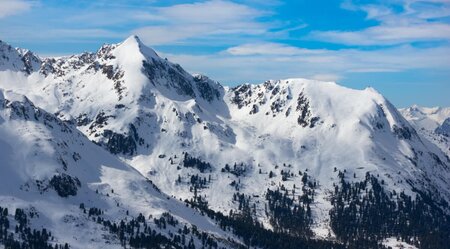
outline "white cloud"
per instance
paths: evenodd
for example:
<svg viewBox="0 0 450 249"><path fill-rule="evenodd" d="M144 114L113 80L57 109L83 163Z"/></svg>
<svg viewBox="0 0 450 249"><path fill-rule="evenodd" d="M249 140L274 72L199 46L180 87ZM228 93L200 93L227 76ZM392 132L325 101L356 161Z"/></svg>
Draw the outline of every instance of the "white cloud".
<svg viewBox="0 0 450 249"><path fill-rule="evenodd" d="M357 73L398 72L421 69L434 70L448 70L450 66L450 58L441 55L450 54L450 47L422 48L416 48L409 46L396 47L366 51L353 49L331 50L321 50L316 53L312 50L305 53L295 53L291 54L282 49L277 53L263 53L242 50L238 53L233 54L226 51L212 55L164 54L164 56L182 65L192 73L205 73L213 78L228 84L242 83L246 81L257 83L269 79L275 79L297 77L313 78L322 80L337 81L344 78L348 75ZM280 44L270 46L292 49L296 48ZM237 46L245 49L248 46Z"/></svg>
<svg viewBox="0 0 450 249"><path fill-rule="evenodd" d="M14 29L10 29L7 27L0 27L0 33L6 37L8 37L8 42L15 41L26 41L31 37L33 41L38 42L46 41L50 40L53 42L81 42L94 39L103 38L101 39L114 38L123 38L126 34L110 31L105 29L95 28L78 29L76 28L51 28L44 30L41 32L36 32L36 27L21 26L20 28L21 32L18 32Z"/></svg>
<svg viewBox="0 0 450 249"><path fill-rule="evenodd" d="M405 1L404 5L405 13L409 15L415 15L419 18L424 19L428 19L444 17L450 16L450 1L446 0L408 0L410 1Z"/></svg>
<svg viewBox="0 0 450 249"><path fill-rule="evenodd" d="M365 11L367 15L367 19L379 19L393 14L392 10L389 8L384 6L372 5L366 5L361 7L361 9Z"/></svg>
<svg viewBox="0 0 450 249"><path fill-rule="evenodd" d="M337 74L315 74L317 75L313 75L309 78L316 80L323 81L330 81L335 82L341 79L343 77Z"/></svg>
<svg viewBox="0 0 450 249"><path fill-rule="evenodd" d="M142 28L137 29L131 32L131 33L139 35L140 39L145 43L149 45L157 45L174 43L181 40L206 32L211 32L208 26L198 25L190 25L189 27L175 26L169 28L165 26L150 26Z"/></svg>
<svg viewBox="0 0 450 249"><path fill-rule="evenodd" d="M286 55L309 54L316 54L321 53L321 50L312 50L300 48L283 44L277 43L252 43L248 44L245 44L233 47L227 49L226 52L233 55L244 55L242 56L249 55Z"/></svg>
<svg viewBox="0 0 450 249"><path fill-rule="evenodd" d="M393 45L403 43L422 41L450 40L450 25L442 23L421 23L423 24L400 25L396 26L390 25L383 25L372 27L359 31L324 31L312 32L310 35L311 38L334 43L338 43L350 45Z"/></svg>
<svg viewBox="0 0 450 249"><path fill-rule="evenodd" d="M260 18L272 15L271 11L263 11L258 8L264 5L255 5L259 7L251 7L245 2L237 3L233 1L221 0L204 0L186 4L176 4L165 7L155 7L152 3L146 4L133 4L126 1L103 1L84 1L78 6L70 5L64 9L56 8L44 1L32 10L34 15L29 18L17 19L12 25L0 25L0 32L4 39L12 41L32 41L36 39L53 41L65 41L69 39L86 40L95 38L95 30L99 30L97 38L124 38L131 34L136 34L140 36L142 41L148 45L167 45L185 43L200 45L235 44L253 40L267 38L271 36L284 37L289 33L289 29L282 34L269 31L274 28L283 29L283 23L261 21ZM37 3L23 0L1 0L0 13L11 13L8 8L18 5L23 6ZM54 35L57 30L73 30L74 32L62 32L58 35ZM8 3L4 9L3 2Z"/></svg>
<svg viewBox="0 0 450 249"><path fill-rule="evenodd" d="M17 14L28 10L31 8L32 4L29 2L21 0L0 0L0 18L3 18L8 16Z"/></svg>
<svg viewBox="0 0 450 249"><path fill-rule="evenodd" d="M352 31L333 30L325 31L312 31L308 38L329 42L350 45L393 45L397 44L430 41L450 41L450 24L444 21L428 20L432 19L450 16L450 1L444 0L405 0L403 1L391 1L394 3L399 3L403 11L394 11L392 5L357 5L349 1L345 1L341 6L342 8L353 11L362 11L366 13L366 18L378 21L380 24L365 29Z"/></svg>
<svg viewBox="0 0 450 249"><path fill-rule="evenodd" d="M247 3L258 4L260 5L271 6L283 5L285 2L281 0L246 0L243 2Z"/></svg>
<svg viewBox="0 0 450 249"><path fill-rule="evenodd" d="M246 5L234 3L228 1L214 0L212 1L200 2L188 4L180 4L167 7L157 8L152 9L152 13L140 12L134 17L138 19L143 20L159 21L159 24L147 26L133 30L132 33L138 34L145 43L152 45L175 43L191 38L194 39L199 39L215 37L221 39L223 35L236 35L237 39L239 34L243 36L254 35L264 35L268 30L268 25L255 20L269 13L252 8Z"/></svg>
<svg viewBox="0 0 450 249"><path fill-rule="evenodd" d="M175 5L168 7L158 9L158 14L163 17L169 22L174 23L182 22L206 24L217 24L222 25L226 23L230 23L241 22L247 19L251 19L258 16L261 16L263 12L249 7L248 6L231 2L218 0L211 1Z"/></svg>

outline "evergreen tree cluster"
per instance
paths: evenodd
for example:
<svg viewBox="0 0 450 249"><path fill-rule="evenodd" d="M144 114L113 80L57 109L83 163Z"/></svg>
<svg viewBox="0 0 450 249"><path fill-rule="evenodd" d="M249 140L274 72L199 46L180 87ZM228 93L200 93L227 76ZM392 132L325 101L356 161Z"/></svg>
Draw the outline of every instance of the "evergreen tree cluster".
<svg viewBox="0 0 450 249"><path fill-rule="evenodd" d="M234 198L241 203L240 205L241 210L236 212L230 211L228 216L212 210L207 207L202 206L202 207L196 205L196 203L188 202L193 208L198 208L209 217L215 220L222 229L226 231L231 231L238 236L244 241L245 246L240 246L237 243L233 248L241 249L254 247L268 249L277 249L281 248L286 249L296 249L300 248L305 249L339 249L348 248L336 242L320 240L310 238L300 237L285 233L283 231L279 232L272 231L264 228L262 224L252 217L252 209L249 197L242 194L236 194ZM358 247L350 247L355 249Z"/></svg>
<svg viewBox="0 0 450 249"><path fill-rule="evenodd" d="M211 179L209 176L208 180L206 177L202 177L197 174L193 175L191 175L189 185L190 183L190 191L194 193L194 189L198 190L199 189L203 189L207 188L211 181Z"/></svg>
<svg viewBox="0 0 450 249"><path fill-rule="evenodd" d="M244 176L247 170L248 166L243 163L237 164L238 163L234 163L233 167L229 167L231 166L228 164L225 165L224 168L221 169L221 172L226 173L230 173L236 176L237 177Z"/></svg>
<svg viewBox="0 0 450 249"><path fill-rule="evenodd" d="M62 197L75 196L77 193L78 188L82 186L78 178L74 177L72 177L69 175L63 173L63 174L58 175L54 175L49 182L51 187L54 188L58 195Z"/></svg>
<svg viewBox="0 0 450 249"><path fill-rule="evenodd" d="M104 214L104 211L100 209L95 207L91 207L88 209L87 210L84 203L81 203L79 206L80 209L83 210L83 213L87 213L89 217L94 216L99 216Z"/></svg>
<svg viewBox="0 0 450 249"><path fill-rule="evenodd" d="M190 203L195 206L199 208L200 209L207 209L208 207L208 200L207 202L206 197L204 197L198 194L199 193L195 191L194 194L193 198L192 198L189 200L186 199L185 202Z"/></svg>
<svg viewBox="0 0 450 249"><path fill-rule="evenodd" d="M294 176L293 172L292 174L290 170L281 170L280 173L282 177L282 181L286 181L290 179L291 177L295 177Z"/></svg>
<svg viewBox="0 0 450 249"><path fill-rule="evenodd" d="M421 248L448 248L448 240L450 237L450 216L434 204L428 194L415 190L418 194L414 200L409 196L404 193L386 192L379 180L374 176L367 174L365 180L360 182L350 183L346 182L344 174L340 171L340 185L335 186L335 191L332 200L333 209L330 212L331 226L338 238L347 244L352 243L357 243L363 247L374 244L377 241L390 237L395 237L408 243L413 244Z"/></svg>
<svg viewBox="0 0 450 249"><path fill-rule="evenodd" d="M103 211L100 209L93 207L94 208L89 208L89 210L88 215L91 216L98 215L96 216L101 215L103 214Z"/></svg>
<svg viewBox="0 0 450 249"><path fill-rule="evenodd" d="M197 204L198 205L203 206L203 205L207 207L208 203L204 197L199 194L199 192L203 189L207 188L208 186L211 182L211 175L209 175L208 180L206 177L202 177L197 174L195 175L191 175L189 185L190 185L189 190L191 192L195 195L193 197L190 201ZM182 182L181 177L182 176L179 176L177 181L175 182L180 183Z"/></svg>
<svg viewBox="0 0 450 249"><path fill-rule="evenodd" d="M179 221L168 212L163 213L159 218L153 218L149 217L148 219L141 213L135 218L126 218L117 222L113 222L102 217L103 211L92 206L89 210L89 215L93 221L104 226L111 234L115 234L124 248L163 248L186 249L195 249L194 237L203 244L201 248L220 249L216 239L210 235L204 232L200 232L194 225L190 229L185 225L181 228ZM159 230L163 230L168 233L163 235L160 231L151 228L150 223L153 223ZM80 204L80 208L86 210L84 204Z"/></svg>
<svg viewBox="0 0 450 249"><path fill-rule="evenodd" d="M280 189L274 190L268 189L266 195L267 204L266 205L266 214L269 218L271 224L274 228L275 232L285 233L290 235L307 237L313 235L310 227L312 223L312 218L310 205L314 197L314 191L309 191L305 188L303 192L303 195L299 196L297 202L295 199L295 190L290 194L288 190L280 191Z"/></svg>
<svg viewBox="0 0 450 249"><path fill-rule="evenodd" d="M204 172L209 171L209 173L212 169L211 163L205 162L197 158L190 155L186 152L184 152L184 157L182 163L184 167L190 168L194 168L198 169L201 173L206 173Z"/></svg>
<svg viewBox="0 0 450 249"><path fill-rule="evenodd" d="M233 188L237 191L239 191L242 186L240 179L236 180L238 181L234 180L232 182L231 181L229 185L233 187L235 187Z"/></svg>
<svg viewBox="0 0 450 249"><path fill-rule="evenodd" d="M15 227L13 232L9 232L11 223L8 217L9 213L7 208L0 207L0 244L4 244L5 248L6 249L67 249L70 247L67 243L63 245L56 243L51 242L55 240L52 236L51 232L44 228L41 230L31 229L29 226L28 217L23 209L17 208L14 215L14 219L17 224Z"/></svg>
<svg viewBox="0 0 450 249"><path fill-rule="evenodd" d="M238 201L238 211L240 212L236 212L234 213L230 212L230 216L240 217L241 218L249 222L253 223L253 218L256 214L256 206L254 203L253 208L250 203L251 201L251 197L249 196L244 195L246 194L235 193L233 196L233 200L234 202Z"/></svg>

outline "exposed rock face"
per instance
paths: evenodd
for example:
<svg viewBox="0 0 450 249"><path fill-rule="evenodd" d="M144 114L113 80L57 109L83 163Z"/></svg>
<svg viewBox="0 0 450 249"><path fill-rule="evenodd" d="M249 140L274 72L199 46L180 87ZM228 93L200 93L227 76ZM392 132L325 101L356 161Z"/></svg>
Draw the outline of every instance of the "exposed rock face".
<svg viewBox="0 0 450 249"><path fill-rule="evenodd" d="M450 118L447 118L442 124L442 125L436 128L435 132L444 136L449 137L450 137Z"/></svg>

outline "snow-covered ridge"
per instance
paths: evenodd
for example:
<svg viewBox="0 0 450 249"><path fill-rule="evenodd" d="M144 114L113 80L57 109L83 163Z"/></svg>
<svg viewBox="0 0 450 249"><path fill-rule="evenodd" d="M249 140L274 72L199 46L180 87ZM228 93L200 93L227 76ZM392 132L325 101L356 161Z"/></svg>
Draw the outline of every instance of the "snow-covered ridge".
<svg viewBox="0 0 450 249"><path fill-rule="evenodd" d="M6 43L0 40L0 70L3 71L7 70L16 71L20 71L29 74L39 69L42 62L40 58L35 55L30 51L25 49L15 48L12 47Z"/></svg>
<svg viewBox="0 0 450 249"><path fill-rule="evenodd" d="M298 200L314 187L315 200L311 205L314 232L318 236L332 236L330 225L331 194L342 179L357 183L369 179L368 175L377 176L387 193L404 193L413 198L424 193L440 203L450 202L450 162L440 149L423 137L399 112L393 105L374 89L356 90L343 87L335 83L300 79L271 80L257 85L244 84L232 88L224 87L205 76L188 74L181 66L161 58L133 35L122 43L102 46L97 52L52 59L44 59L39 69L30 74L20 71L0 70L0 87L25 95L38 106L54 114L80 131L91 140L116 155L150 179L164 192L181 199L204 198L212 209L226 214L241 207L236 200L236 192L249 198L256 218L269 228L274 226L265 208L269 191L284 190L292 194L293 199Z"/></svg>
<svg viewBox="0 0 450 249"><path fill-rule="evenodd" d="M34 70L32 74L28 76L21 73L14 73L9 70L3 70L0 74L1 85L6 89L10 89L26 95L40 106L66 120L73 120L86 128L81 130L92 139L99 143L108 143L110 139L129 140L130 124L141 118L140 115L146 108L155 104L155 97L158 93L169 99L177 101L186 101L192 99L205 104L218 99L223 92L223 87L204 76L191 76L179 66L159 57L153 50L143 45L136 36L131 36L122 43L110 45L104 45L95 53L85 53L78 55L56 58L45 58L39 70ZM104 142L101 138L105 131L109 137ZM118 151L126 153L133 151Z"/></svg>
<svg viewBox="0 0 450 249"><path fill-rule="evenodd" d="M230 235L218 228L208 219L176 200L168 197L137 171L116 157L91 142L72 125L65 122L37 107L24 96L0 89L0 206L14 212L18 207L30 215L26 224L33 229L45 229L53 234L52 244L60 244L69 243L72 248L102 247L108 245L108 248L122 248L118 238L99 223L91 220L91 212L97 209L101 210L101 218L110 222L126 221L142 215L146 217L174 217L180 224L171 229L161 229L149 220L148 225L169 238L168 233L186 225L190 227L194 225L202 231L207 231L213 239L218 238L224 242ZM192 241L198 245L202 243L197 240ZM84 210L89 209L89 215Z"/></svg>
<svg viewBox="0 0 450 249"><path fill-rule="evenodd" d="M88 53L55 59L46 59L39 70L27 77L23 84L9 84L11 73L0 73L0 85L26 95L40 106L57 114L60 118L75 123L82 132L95 142L103 145L113 153L132 156L130 162L144 174L153 170L142 167L140 161L147 165L169 150L175 155L187 150L209 161L222 165L239 161L255 164L274 165L282 161L291 162L302 160L316 162L311 166L319 177L330 177L324 170L323 161L340 166L342 161L348 161L354 164L368 164L367 158L374 161L369 168L380 170L381 165L404 164L400 158L415 158L413 151L425 151L429 149L409 124L385 98L373 89L357 90L346 88L331 82L324 82L301 79L290 79L266 82L258 85L242 85L232 88L225 88L204 76L191 76L179 66L159 57L153 50L147 47L135 36L131 36L122 43L102 46L96 53ZM400 157L392 157L392 150L399 152ZM335 146L347 149L336 153ZM256 154L248 155L247 150L252 150ZM415 143L422 148L413 148ZM11 77L24 77L19 74ZM432 149L434 154L440 153Z"/></svg>

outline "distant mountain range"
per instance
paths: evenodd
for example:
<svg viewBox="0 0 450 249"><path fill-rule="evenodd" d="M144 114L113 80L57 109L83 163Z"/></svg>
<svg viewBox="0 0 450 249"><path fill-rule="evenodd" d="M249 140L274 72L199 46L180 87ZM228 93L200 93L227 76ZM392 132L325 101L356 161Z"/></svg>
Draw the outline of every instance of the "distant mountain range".
<svg viewBox="0 0 450 249"><path fill-rule="evenodd" d="M429 140L433 142L445 152L450 157L450 107L444 108L439 107L435 107L431 108L421 107L415 105L408 108L401 109L399 110L402 114L413 126L418 132Z"/></svg>
<svg viewBox="0 0 450 249"><path fill-rule="evenodd" d="M398 110L375 89L353 90L333 83L301 79L270 80L257 85L245 84L229 88L203 75L191 75L180 66L160 57L133 35L121 43L102 46L97 52L54 58L43 58L27 50L14 48L0 40L0 212L0 243L9 248L48 248L58 246L76 248L384 248L406 245L421 248L446 248L450 232L450 165L448 140L450 109L430 109L415 107Z"/></svg>

